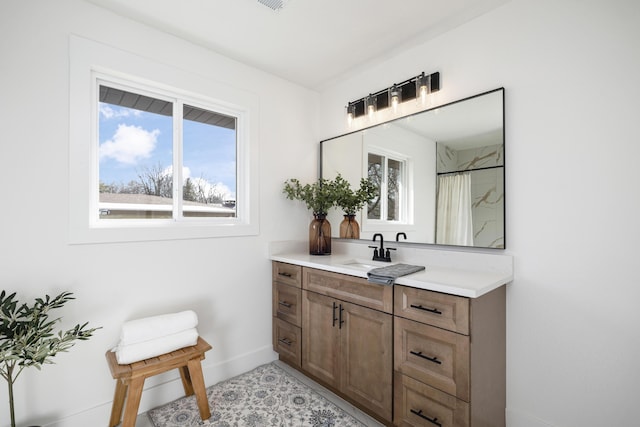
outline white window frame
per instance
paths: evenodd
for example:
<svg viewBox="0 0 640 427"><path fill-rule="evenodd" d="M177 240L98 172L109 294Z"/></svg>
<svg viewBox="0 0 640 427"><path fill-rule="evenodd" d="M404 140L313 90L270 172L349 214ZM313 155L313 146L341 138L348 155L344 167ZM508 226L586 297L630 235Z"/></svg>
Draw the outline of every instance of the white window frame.
<svg viewBox="0 0 640 427"><path fill-rule="evenodd" d="M363 152L363 176L368 177L368 158L369 154L379 155L385 158L385 183L383 187L381 196L382 200L381 212L386 211L388 192L386 187L386 183L388 171L387 163L389 159L395 160L402 163L401 182L401 187L399 193L400 200L399 205L399 220L373 219L369 219L366 210L366 205L363 211L362 218L363 231L369 231L373 232L382 231L406 231L406 226L413 224L412 209L411 210L412 201L410 196L412 185L412 161L408 156L380 147L369 145Z"/></svg>
<svg viewBox="0 0 640 427"><path fill-rule="evenodd" d="M70 134L69 157L69 239L72 244L203 238L258 235L258 102L255 96L178 68L76 36L70 37ZM98 170L99 162L98 119L99 81L132 87L145 89L157 97L175 97L190 105L237 117L236 178L236 217L230 218L134 219L100 220L98 216ZM174 128L178 116L174 111ZM179 153L174 153L174 164Z"/></svg>

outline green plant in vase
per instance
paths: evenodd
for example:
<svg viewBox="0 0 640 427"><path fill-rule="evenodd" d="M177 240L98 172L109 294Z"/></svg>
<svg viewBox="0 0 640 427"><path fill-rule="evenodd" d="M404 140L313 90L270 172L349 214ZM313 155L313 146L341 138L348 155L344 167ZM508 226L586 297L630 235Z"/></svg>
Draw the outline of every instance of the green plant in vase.
<svg viewBox="0 0 640 427"><path fill-rule="evenodd" d="M290 179L285 181L283 191L286 195L288 199L303 201L312 212L314 217L309 227L309 250L311 255L326 255L331 253L331 227L329 221L325 218L329 210L334 206L336 201L335 190L335 182L324 179L320 179L313 183L303 185L296 179Z"/></svg>
<svg viewBox="0 0 640 427"><path fill-rule="evenodd" d="M339 174L338 174L334 182L334 187L336 199L336 206L342 209L344 218L340 226L340 238L346 238L359 239L359 225L355 217L356 213L377 196L378 192L377 186L369 179L361 178L359 187L355 190L351 189L351 184Z"/></svg>
<svg viewBox="0 0 640 427"><path fill-rule="evenodd" d="M0 294L0 376L6 380L8 385L11 427L15 427L14 396L14 383L26 367L34 367L39 370L46 364L53 364L52 358L59 352L66 352L74 345L76 340L88 340L98 328L87 328L88 323L79 324L69 330L54 332L54 326L61 318L49 319L49 314L51 310L62 307L73 298L71 292L64 292L52 299L48 294L44 299L36 298L34 304L21 303L16 300L16 292L9 295L3 290Z"/></svg>

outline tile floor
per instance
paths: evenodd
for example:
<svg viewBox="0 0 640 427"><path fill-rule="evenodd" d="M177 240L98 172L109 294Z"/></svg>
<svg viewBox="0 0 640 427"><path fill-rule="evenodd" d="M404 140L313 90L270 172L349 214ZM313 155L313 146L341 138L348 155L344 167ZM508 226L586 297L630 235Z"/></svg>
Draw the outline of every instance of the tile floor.
<svg viewBox="0 0 640 427"><path fill-rule="evenodd" d="M341 408L368 427L383 427L383 425L358 409L356 407L340 398L328 390L289 366L277 360L278 365L293 375L301 381L311 387L323 396ZM145 413L139 415L136 422L136 427L154 427Z"/></svg>

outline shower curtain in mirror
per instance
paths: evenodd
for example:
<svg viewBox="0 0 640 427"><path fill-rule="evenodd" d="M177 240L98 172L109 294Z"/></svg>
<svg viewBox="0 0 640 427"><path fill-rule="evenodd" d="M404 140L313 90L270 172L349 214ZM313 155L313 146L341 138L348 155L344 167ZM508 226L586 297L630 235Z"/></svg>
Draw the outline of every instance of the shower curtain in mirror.
<svg viewBox="0 0 640 427"><path fill-rule="evenodd" d="M440 175L438 182L437 217L436 244L445 244L473 246L473 240L472 207L471 192L471 177L469 172L446 175Z"/></svg>

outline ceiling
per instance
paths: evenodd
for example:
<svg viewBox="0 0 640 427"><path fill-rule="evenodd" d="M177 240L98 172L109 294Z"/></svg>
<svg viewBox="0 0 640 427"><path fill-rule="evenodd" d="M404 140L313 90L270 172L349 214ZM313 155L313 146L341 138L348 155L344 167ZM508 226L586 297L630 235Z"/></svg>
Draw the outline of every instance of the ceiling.
<svg viewBox="0 0 640 427"><path fill-rule="evenodd" d="M261 69L308 88L318 90L338 77L348 75L377 60L390 56L397 50L425 41L464 23L509 1L503 0L283 0L284 6L276 11L256 0L85 0L121 15L192 42L244 63ZM281 0L271 0L266 2L277 3Z"/></svg>

